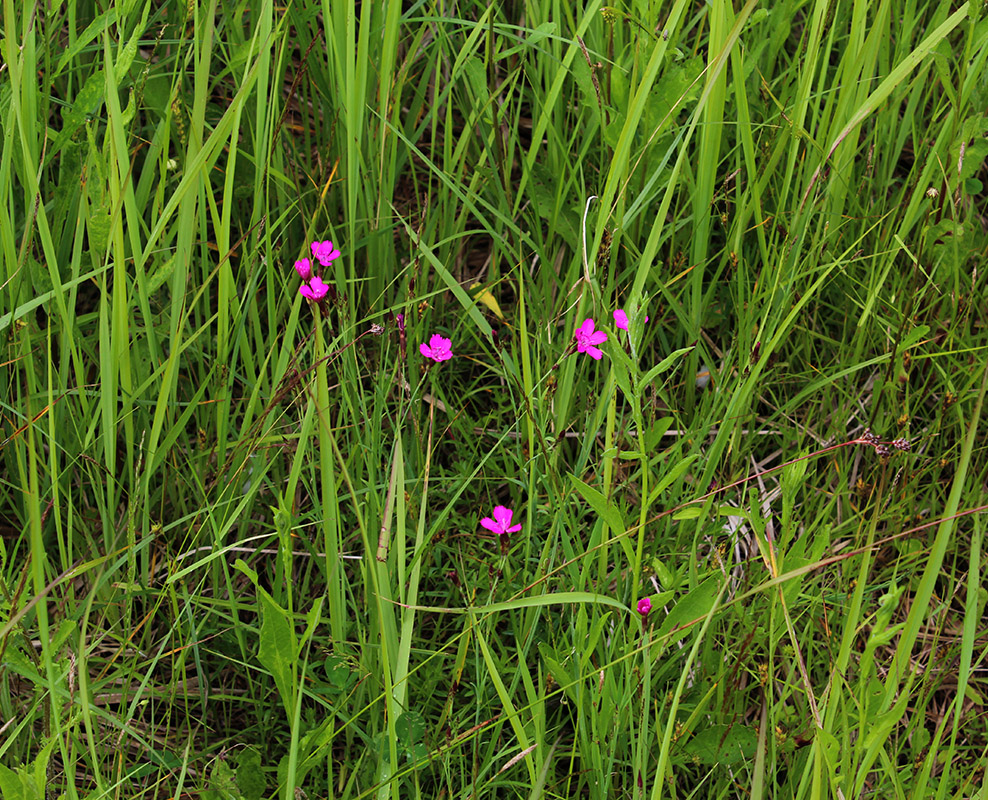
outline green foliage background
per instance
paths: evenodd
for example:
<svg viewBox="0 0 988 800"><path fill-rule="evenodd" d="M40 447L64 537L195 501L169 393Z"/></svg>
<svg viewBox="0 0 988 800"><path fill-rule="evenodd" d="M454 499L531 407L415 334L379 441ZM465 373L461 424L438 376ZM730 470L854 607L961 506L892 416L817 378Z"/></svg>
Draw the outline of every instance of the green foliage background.
<svg viewBox="0 0 988 800"><path fill-rule="evenodd" d="M4 0L0 68L0 417L0 790L4 797L464 797L985 797L984 455L986 190L988 18L981 3L857 2L703 3L419 2L18 4ZM302 300L292 263L328 237L344 252L323 274L333 291L321 309ZM609 333L601 362L571 351L573 331L588 317ZM511 507L523 532L499 539L478 526L498 503ZM435 332L452 339L454 360L429 367L417 347ZM614 328L613 309L629 310L631 332ZM654 609L643 621L633 609L647 595Z"/></svg>

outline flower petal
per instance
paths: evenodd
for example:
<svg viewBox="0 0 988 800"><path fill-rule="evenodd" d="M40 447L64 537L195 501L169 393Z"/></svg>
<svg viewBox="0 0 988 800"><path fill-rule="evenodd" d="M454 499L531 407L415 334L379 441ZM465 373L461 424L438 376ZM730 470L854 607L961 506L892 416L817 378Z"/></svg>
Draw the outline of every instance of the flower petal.
<svg viewBox="0 0 988 800"><path fill-rule="evenodd" d="M513 511L504 506L495 506L493 513L494 518L500 525L502 531L505 531L510 527L513 514Z"/></svg>
<svg viewBox="0 0 988 800"><path fill-rule="evenodd" d="M422 343L419 348L422 355L428 358L434 358L433 350L424 343Z"/></svg>
<svg viewBox="0 0 988 800"><path fill-rule="evenodd" d="M618 309L613 312L613 316L616 327L623 330L628 331L628 326L629 324L626 312L620 309Z"/></svg>
<svg viewBox="0 0 988 800"><path fill-rule="evenodd" d="M314 301L319 301L323 299L328 292L329 287L323 281L319 276L313 276L308 284L303 284L300 288L300 293L307 298Z"/></svg>
<svg viewBox="0 0 988 800"><path fill-rule="evenodd" d="M311 249L314 257L319 260L322 265L327 266L335 259L341 255L340 251L334 247L332 241L326 240L324 241L314 241L311 245Z"/></svg>
<svg viewBox="0 0 988 800"><path fill-rule="evenodd" d="M501 529L497 522L490 518L486 517L482 518L480 522L481 526L495 533L501 533Z"/></svg>

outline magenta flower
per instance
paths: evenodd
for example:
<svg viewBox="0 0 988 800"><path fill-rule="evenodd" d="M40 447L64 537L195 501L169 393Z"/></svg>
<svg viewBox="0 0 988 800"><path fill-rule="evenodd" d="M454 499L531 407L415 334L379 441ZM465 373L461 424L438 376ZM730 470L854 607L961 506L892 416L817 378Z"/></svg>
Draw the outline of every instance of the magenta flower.
<svg viewBox="0 0 988 800"><path fill-rule="evenodd" d="M318 276L313 276L308 284L303 284L299 290L302 295L312 301L320 301L325 297L330 287Z"/></svg>
<svg viewBox="0 0 988 800"><path fill-rule="evenodd" d="M625 310L618 309L613 312L614 321L617 328L627 331L629 330L629 320ZM649 322L649 317L645 316L645 322Z"/></svg>
<svg viewBox="0 0 988 800"><path fill-rule="evenodd" d="M650 611L652 606L649 597L644 597L639 600L637 604L637 611L644 619Z"/></svg>
<svg viewBox="0 0 988 800"><path fill-rule="evenodd" d="M452 358L451 345L451 340L443 337L438 334L435 334L430 338L428 346L424 343L420 344L420 351L422 355L437 362L441 362Z"/></svg>
<svg viewBox="0 0 988 800"><path fill-rule="evenodd" d="M513 533L522 530L522 524L511 525L513 515L513 511L504 506L499 506L494 507L493 514L493 519L488 517L482 518L480 522L481 526L493 532L503 536L509 533Z"/></svg>
<svg viewBox="0 0 988 800"><path fill-rule="evenodd" d="M603 353L597 346L607 340L607 334L602 331L594 331L594 320L589 318L584 321L582 326L576 329L574 336L577 343L577 351L586 353L596 360L601 360Z"/></svg>
<svg viewBox="0 0 988 800"><path fill-rule="evenodd" d="M294 267L303 281L309 281L313 276L310 260L307 258L303 258L294 262Z"/></svg>
<svg viewBox="0 0 988 800"><path fill-rule="evenodd" d="M341 255L340 251L336 249L331 241L327 240L321 242L317 241L312 242L311 247L313 255L323 266L329 266L332 261Z"/></svg>

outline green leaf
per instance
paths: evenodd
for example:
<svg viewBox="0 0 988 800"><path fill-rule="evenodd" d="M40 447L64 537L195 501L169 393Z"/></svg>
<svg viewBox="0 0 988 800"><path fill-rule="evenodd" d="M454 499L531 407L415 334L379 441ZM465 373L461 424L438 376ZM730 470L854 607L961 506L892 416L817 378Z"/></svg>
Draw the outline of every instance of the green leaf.
<svg viewBox="0 0 988 800"><path fill-rule="evenodd" d="M632 376L637 375L639 371L621 345L612 337L607 342L614 345L609 347L605 351L611 361L616 382L630 403L637 406L634 384Z"/></svg>
<svg viewBox="0 0 988 800"><path fill-rule="evenodd" d="M898 349L901 352L911 348L915 346L929 334L930 328L928 325L917 325L907 332L899 344Z"/></svg>
<svg viewBox="0 0 988 800"><path fill-rule="evenodd" d="M605 612L595 621L591 630L584 641L581 645L582 653L580 664L581 672L585 669L592 657L604 627L609 621L611 616L610 612Z"/></svg>
<svg viewBox="0 0 988 800"><path fill-rule="evenodd" d="M569 699L573 701L577 700L574 681L563 665L553 656L557 655L543 642L539 642L539 651L546 668L558 687L562 689Z"/></svg>
<svg viewBox="0 0 988 800"><path fill-rule="evenodd" d="M324 662L324 667L327 679L331 686L339 692L344 693L349 691L357 680L349 661L342 653L329 653Z"/></svg>
<svg viewBox="0 0 988 800"><path fill-rule="evenodd" d="M108 27L114 24L118 18L118 10L115 6L101 14L89 24L83 32L74 39L69 47L62 52L53 74L58 77L63 72L68 64L88 46Z"/></svg>
<svg viewBox="0 0 988 800"><path fill-rule="evenodd" d="M55 140L46 158L50 162L54 156L76 132L86 119L97 114L102 105L105 87L104 75L102 70L98 69L88 77L71 106L62 112L63 121L62 128Z"/></svg>
<svg viewBox="0 0 988 800"><path fill-rule="evenodd" d="M695 345L688 347L679 349L669 355L656 366L646 372L638 384L637 390L639 394L648 385L659 375L667 371L687 354L693 350Z"/></svg>
<svg viewBox="0 0 988 800"><path fill-rule="evenodd" d="M164 263L157 267L149 277L147 281L146 289L148 297L153 295L172 275L178 262L176 255L171 255Z"/></svg>
<svg viewBox="0 0 988 800"><path fill-rule="evenodd" d="M294 631L286 613L263 588L258 587L257 591L261 606L260 646L257 660L272 674L287 714L291 714L294 707L295 689L292 676L292 669L297 658L297 646Z"/></svg>
<svg viewBox="0 0 988 800"><path fill-rule="evenodd" d="M673 516L673 520L680 520L695 519L704 515L708 510L706 505L693 505L676 512ZM749 519L748 512L737 507L723 505L713 509L713 513L718 516L739 517L745 519Z"/></svg>
<svg viewBox="0 0 988 800"><path fill-rule="evenodd" d="M52 280L47 267L40 262L31 254L27 252L25 261L30 277L33 292L37 294L50 292L53 288Z"/></svg>
<svg viewBox="0 0 988 800"><path fill-rule="evenodd" d="M534 596L517 598L512 600L476 607L476 611L487 613L533 607L568 604L587 604L609 606L628 612L628 607L619 601L606 595L583 591L567 591Z"/></svg>
<svg viewBox="0 0 988 800"><path fill-rule="evenodd" d="M245 800L260 800L266 789L266 780L261 765L261 758L259 752L254 747L248 747L241 751L236 772L236 783Z"/></svg>
<svg viewBox="0 0 988 800"><path fill-rule="evenodd" d="M660 481L651 491L648 500L646 508L650 508L652 504L658 496L662 492L682 476L685 471L699 458L699 454L693 454L681 460L667 471Z"/></svg>
<svg viewBox="0 0 988 800"><path fill-rule="evenodd" d="M234 771L224 758L217 758L214 762L209 776L207 789L200 796L206 800L243 800L243 796L236 783Z"/></svg>
<svg viewBox="0 0 988 800"><path fill-rule="evenodd" d="M580 219L567 202L569 198L559 195L557 178L548 167L536 162L532 168L528 190L534 201L533 205L540 218L544 220L552 233L560 235L572 247L577 248L579 244L579 233Z"/></svg>
<svg viewBox="0 0 988 800"><path fill-rule="evenodd" d="M713 607L718 591L718 576L712 576L687 593L673 608L660 627L657 633L659 638L673 632L675 629L706 617ZM675 633L673 639L679 638L685 631Z"/></svg>
<svg viewBox="0 0 988 800"><path fill-rule="evenodd" d="M615 504L608 502L602 493L584 483L574 476L570 475L573 486L577 491L588 503L595 512L602 518L615 534L623 534L627 528L623 519Z"/></svg>
<svg viewBox="0 0 988 800"><path fill-rule="evenodd" d="M258 587L258 576L256 571L254 570L241 559L237 558L234 563L234 568L240 571L248 577L248 578L255 587Z"/></svg>
<svg viewBox="0 0 988 800"><path fill-rule="evenodd" d="M150 2L146 2L140 24L135 27L128 41L121 50L114 66L114 74L117 84L121 83L126 76L138 51L138 44L147 22L148 15L150 8Z"/></svg>
<svg viewBox="0 0 988 800"><path fill-rule="evenodd" d="M15 771L0 764L0 796L5 800L42 800L44 794L35 784L26 768L21 766Z"/></svg>
<svg viewBox="0 0 988 800"><path fill-rule="evenodd" d="M476 57L471 56L463 63L463 73L472 92L475 98L475 109L480 110L489 98L489 90L487 84L487 79L486 72L483 61Z"/></svg>
<svg viewBox="0 0 988 800"><path fill-rule="evenodd" d="M406 752L412 757L415 746L422 746L427 728L425 719L420 712L409 710L401 714L395 722L395 735Z"/></svg>
<svg viewBox="0 0 988 800"><path fill-rule="evenodd" d="M680 752L690 760L706 765L729 765L749 762L754 756L757 745L757 735L753 729L737 724L732 725L713 725L702 730L683 745Z"/></svg>

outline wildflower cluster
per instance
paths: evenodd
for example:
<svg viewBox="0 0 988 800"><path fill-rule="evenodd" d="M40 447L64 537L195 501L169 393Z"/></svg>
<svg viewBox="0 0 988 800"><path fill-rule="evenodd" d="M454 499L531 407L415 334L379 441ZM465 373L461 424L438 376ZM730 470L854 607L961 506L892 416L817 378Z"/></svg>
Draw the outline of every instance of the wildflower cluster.
<svg viewBox="0 0 988 800"><path fill-rule="evenodd" d="M585 353L595 360L602 360L603 352L599 346L609 340L606 332L596 329L594 318L588 318L574 331L573 342L567 352ZM521 523L512 524L514 516L513 510L503 505L496 505L491 517L484 517L479 521L482 527L498 536L503 554L508 553L509 535L521 531L523 527ZM321 302L329 292L329 287L317 272L309 258L303 258L295 261L294 267L303 282L298 292L312 302ZM425 358L438 363L453 359L452 340L437 333L419 345L419 352ZM311 242L312 259L324 268L342 255L330 240ZM629 332L629 317L623 309L613 311L614 325L619 329ZM402 356L405 350L405 334L406 320L404 314L395 314L395 321L398 327ZM646 596L637 602L637 611L644 622L651 609L651 601ZM383 327L375 324L370 332L377 335L383 334Z"/></svg>
<svg viewBox="0 0 988 800"><path fill-rule="evenodd" d="M300 294L311 301L316 302L321 302L329 290L329 286L323 280L321 276L314 271L312 263L309 258L302 258L295 262L294 267L301 278L303 283L299 290ZM340 257L341 253L329 240L311 242L312 257L317 260L322 267L328 267L333 260Z"/></svg>

